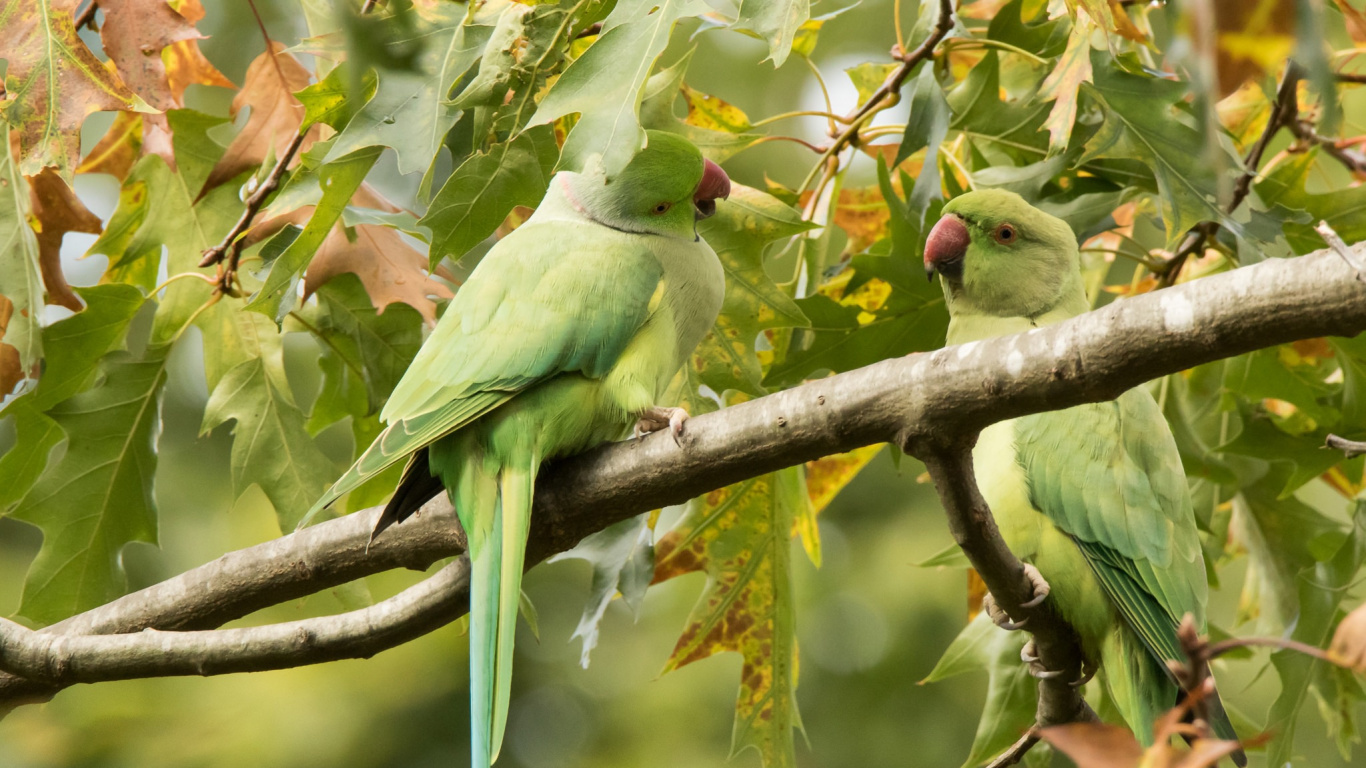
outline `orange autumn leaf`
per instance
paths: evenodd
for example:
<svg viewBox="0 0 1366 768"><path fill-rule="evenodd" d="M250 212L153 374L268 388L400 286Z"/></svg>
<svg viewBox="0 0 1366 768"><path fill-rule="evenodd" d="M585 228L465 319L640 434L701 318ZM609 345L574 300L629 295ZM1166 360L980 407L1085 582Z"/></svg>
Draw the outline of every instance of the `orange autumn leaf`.
<svg viewBox="0 0 1366 768"><path fill-rule="evenodd" d="M99 234L103 229L101 220L86 208L69 185L50 167L29 179L34 231L39 249L39 261L42 277L50 302L78 312L83 306L66 281L61 267L60 252L63 237L68 232Z"/></svg>
<svg viewBox="0 0 1366 768"><path fill-rule="evenodd" d="M25 378L18 349L12 345L0 341L0 398L12 392L16 385ZM14 310L13 301L0 294L0 339L3 339Z"/></svg>
<svg viewBox="0 0 1366 768"><path fill-rule="evenodd" d="M155 108L163 110L182 106L171 92L162 52L167 47L179 42L199 39L203 37L189 20L174 10L163 0L95 0L104 14L104 21L100 31L102 45L127 86Z"/></svg>
<svg viewBox="0 0 1366 768"><path fill-rule="evenodd" d="M293 55L284 52L281 44L273 43L271 52L261 54L249 66L243 87L233 99L230 111L235 118L244 107L251 110L246 123L230 144L206 180L203 191L207 191L260 164L272 153L277 157L283 153L301 126L305 113L304 106L292 95L309 84L310 75ZM318 134L318 127L314 125L300 150L305 151Z"/></svg>
<svg viewBox="0 0 1366 768"><path fill-rule="evenodd" d="M129 112L120 112L110 127L75 170L76 174L95 173L107 173L121 181L126 178L133 165L141 155L143 140L143 115Z"/></svg>
<svg viewBox="0 0 1366 768"><path fill-rule="evenodd" d="M1328 651L1329 656L1335 663L1366 675L1366 605L1360 605L1339 623Z"/></svg>

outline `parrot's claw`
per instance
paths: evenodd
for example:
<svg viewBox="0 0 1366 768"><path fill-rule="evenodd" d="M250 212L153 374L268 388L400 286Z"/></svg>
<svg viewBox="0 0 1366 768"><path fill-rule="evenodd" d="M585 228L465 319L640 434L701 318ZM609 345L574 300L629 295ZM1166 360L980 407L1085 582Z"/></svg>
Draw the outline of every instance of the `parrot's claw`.
<svg viewBox="0 0 1366 768"><path fill-rule="evenodd" d="M1098 670L1098 665L1087 661L1083 663L1082 672L1082 677L1079 679L1070 683L1071 687L1078 688L1084 686L1093 678Z"/></svg>
<svg viewBox="0 0 1366 768"><path fill-rule="evenodd" d="M663 407L658 406L649 408L642 412L634 430L635 437L639 438L645 435L668 428L675 444L681 447L681 439L684 429L684 424L690 417L685 409L677 407Z"/></svg>
<svg viewBox="0 0 1366 768"><path fill-rule="evenodd" d="M997 626L1008 631L1015 631L1023 628L1027 623L1027 618L1017 622L1012 621L1009 616L997 603L993 596L989 592L983 597L982 608Z"/></svg>
<svg viewBox="0 0 1366 768"><path fill-rule="evenodd" d="M1033 608L1038 606L1047 598L1051 591L1051 587L1038 570L1032 564L1024 563L1024 573L1030 581L1033 588L1034 598L1022 604L1022 608Z"/></svg>
<svg viewBox="0 0 1366 768"><path fill-rule="evenodd" d="M1040 658L1037 654L1033 639L1031 639L1021 648L1020 657L1023 662L1029 665L1036 665L1040 663Z"/></svg>

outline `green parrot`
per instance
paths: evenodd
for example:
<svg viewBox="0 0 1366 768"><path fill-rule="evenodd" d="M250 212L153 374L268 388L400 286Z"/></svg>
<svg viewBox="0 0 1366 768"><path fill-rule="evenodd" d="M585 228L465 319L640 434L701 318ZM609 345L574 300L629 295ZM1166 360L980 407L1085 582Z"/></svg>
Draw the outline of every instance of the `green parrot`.
<svg viewBox="0 0 1366 768"><path fill-rule="evenodd" d="M472 766L486 768L497 758L507 717L514 635L536 474L542 462L626 436L634 425L639 434L668 428L677 442L688 414L682 409L657 406L664 389L715 321L724 297L724 272L716 254L697 234L696 221L715 213L716 200L728 197L731 183L725 173L687 140L650 130L646 147L609 183L602 173L558 172L533 216L492 248L462 286L380 413L387 427L347 473L313 507L318 511L397 461L408 460L402 478L375 527L372 537L407 517L445 489L467 534L472 571L470 618Z"/></svg>
<svg viewBox="0 0 1366 768"><path fill-rule="evenodd" d="M1050 594L1061 614L1079 633L1089 672L1097 668L1120 713L1139 739L1151 744L1155 719L1176 704L1181 692L1164 659L1183 659L1176 632L1184 614L1192 614L1202 634L1206 628L1207 575L1185 475L1173 436L1152 395L1139 386L1110 401L1021 417L992 425L982 432L973 453L976 478L1008 546L1026 563L1038 597ZM1013 192L981 189L952 199L927 238L924 259L928 277L938 271L950 314L947 343L956 344L1022 332L1075 317L1091 309L1083 287L1077 239L1067 223L1033 207ZM1220 738L1237 738L1216 693L1209 702L1213 729ZM1000 624L1009 623L993 600L987 607ZM1247 762L1241 751L1234 757L1240 766Z"/></svg>

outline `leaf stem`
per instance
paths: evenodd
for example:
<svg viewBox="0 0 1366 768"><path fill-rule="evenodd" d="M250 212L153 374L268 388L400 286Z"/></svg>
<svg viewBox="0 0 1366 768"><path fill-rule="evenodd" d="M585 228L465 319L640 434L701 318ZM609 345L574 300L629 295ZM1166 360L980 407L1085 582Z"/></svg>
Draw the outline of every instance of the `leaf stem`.
<svg viewBox="0 0 1366 768"><path fill-rule="evenodd" d="M759 138L748 145L751 147L761 144L776 141L786 141L799 144L816 153L824 153L827 147L813 144L802 139L795 137L783 135L772 135Z"/></svg>
<svg viewBox="0 0 1366 768"><path fill-rule="evenodd" d="M192 272L183 272L169 277L151 290L148 295L153 296L158 294L170 284L178 280L186 278L197 278L213 285L218 284L216 279L200 273Z"/></svg>
<svg viewBox="0 0 1366 768"><path fill-rule="evenodd" d="M957 38L945 42L940 51L946 52L961 48L995 48L1022 56L1040 65L1048 65L1047 60L1026 50L1005 42L986 38L981 39L973 38Z"/></svg>
<svg viewBox="0 0 1366 768"><path fill-rule="evenodd" d="M834 120L843 122L844 118L831 112L818 110L799 110L774 115L751 123L751 128L757 128L784 119L801 116L815 116L824 117L830 120Z"/></svg>

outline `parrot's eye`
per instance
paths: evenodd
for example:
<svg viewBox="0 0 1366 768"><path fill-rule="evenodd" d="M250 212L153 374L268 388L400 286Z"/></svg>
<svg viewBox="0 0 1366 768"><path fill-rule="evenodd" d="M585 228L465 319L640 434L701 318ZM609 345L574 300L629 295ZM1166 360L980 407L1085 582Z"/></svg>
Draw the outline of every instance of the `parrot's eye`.
<svg viewBox="0 0 1366 768"><path fill-rule="evenodd" d="M994 232L994 236L997 242L1003 244L1012 244L1017 239L1017 234L1013 225L1007 223L999 225Z"/></svg>
<svg viewBox="0 0 1366 768"><path fill-rule="evenodd" d="M671 209L673 203L667 202L659 202L652 210L653 213L657 215L665 213Z"/></svg>

